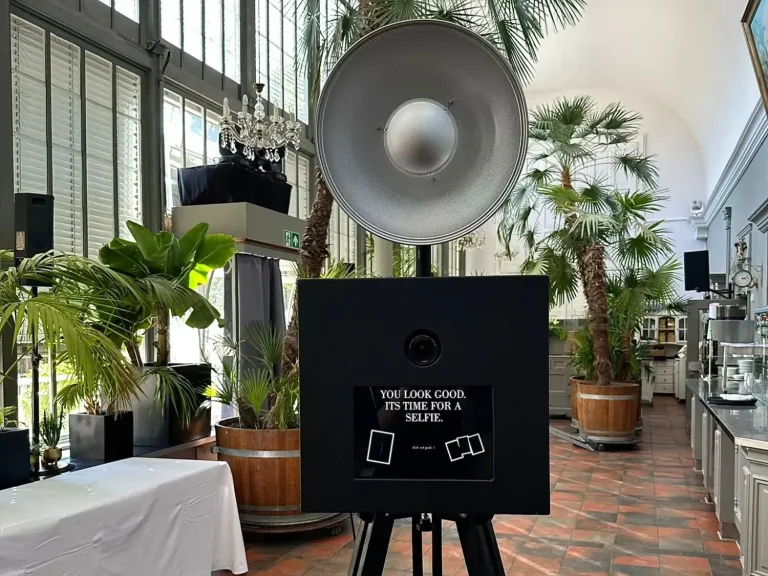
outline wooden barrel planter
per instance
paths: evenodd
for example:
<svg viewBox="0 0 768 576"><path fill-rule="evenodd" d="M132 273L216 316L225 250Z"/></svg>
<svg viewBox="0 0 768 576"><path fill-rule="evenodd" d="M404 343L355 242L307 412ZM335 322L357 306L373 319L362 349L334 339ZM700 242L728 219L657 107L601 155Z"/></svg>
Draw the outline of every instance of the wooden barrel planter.
<svg viewBox="0 0 768 576"><path fill-rule="evenodd" d="M637 442L636 430L638 417L639 391L640 385L632 383L614 383L609 386L600 386L595 383L588 383L581 381L578 386L578 410L580 435L599 444L633 444Z"/></svg>
<svg viewBox="0 0 768 576"><path fill-rule="evenodd" d="M572 377L569 384L570 388L571 404L572 413L571 424L573 428L579 429L578 406L578 396L579 384L582 383L590 384L591 382L579 377Z"/></svg>
<svg viewBox="0 0 768 576"><path fill-rule="evenodd" d="M235 417L223 420L216 424L216 451L219 461L227 462L231 470L241 524L244 531L268 533L296 532L326 527L336 527L346 517L340 514L302 514L300 492L300 429L278 430L257 430L237 427L239 419Z"/></svg>

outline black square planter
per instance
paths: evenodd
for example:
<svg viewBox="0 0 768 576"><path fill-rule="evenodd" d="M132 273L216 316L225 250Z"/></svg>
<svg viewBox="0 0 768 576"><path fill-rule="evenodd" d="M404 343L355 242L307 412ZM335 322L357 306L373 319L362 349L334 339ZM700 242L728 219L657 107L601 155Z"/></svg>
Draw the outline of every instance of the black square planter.
<svg viewBox="0 0 768 576"><path fill-rule="evenodd" d="M69 414L70 446L70 458L78 459L97 460L107 462L133 457L133 413L129 411L116 414L92 415L83 413Z"/></svg>
<svg viewBox="0 0 768 576"><path fill-rule="evenodd" d="M142 387L142 394L132 400L131 409L134 414L134 445L142 447L163 448L182 444L211 436L211 412L209 407L193 417L189 425L185 429L169 402L162 410L153 403L156 384L155 378L147 378ZM206 400L202 392L211 384L211 366L203 364L173 364L168 367L187 379L193 388L199 391L197 405L199 406ZM153 367L150 363L147 367Z"/></svg>
<svg viewBox="0 0 768 576"><path fill-rule="evenodd" d="M26 484L30 479L30 456L29 429L6 428L0 432L0 490Z"/></svg>

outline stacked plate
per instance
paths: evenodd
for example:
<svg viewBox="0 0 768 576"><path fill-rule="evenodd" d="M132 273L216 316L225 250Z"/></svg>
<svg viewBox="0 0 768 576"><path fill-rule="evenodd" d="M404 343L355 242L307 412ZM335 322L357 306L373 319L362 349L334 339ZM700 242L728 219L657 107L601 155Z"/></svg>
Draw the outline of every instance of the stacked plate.
<svg viewBox="0 0 768 576"><path fill-rule="evenodd" d="M753 372L754 362L753 358L742 358L737 361L739 373L745 374Z"/></svg>

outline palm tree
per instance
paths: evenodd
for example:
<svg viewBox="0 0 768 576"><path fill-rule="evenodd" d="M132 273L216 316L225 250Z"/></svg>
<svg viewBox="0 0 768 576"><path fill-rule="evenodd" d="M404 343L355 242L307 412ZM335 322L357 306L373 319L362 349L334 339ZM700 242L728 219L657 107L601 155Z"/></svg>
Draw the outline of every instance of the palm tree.
<svg viewBox="0 0 768 576"><path fill-rule="evenodd" d="M660 222L648 223L646 218L659 210L666 197L657 188L658 171L653 159L627 147L637 139L641 116L615 103L599 109L589 96L564 98L536 108L529 123L529 136L531 143L530 168L504 207L498 229L499 238L511 252L510 244L515 237L520 236L528 250L521 272L549 274L552 303L560 304L576 297L580 281L587 301L589 330L594 343L594 375L601 385L608 385L613 377L607 292L606 261L619 269L651 269L667 259L672 247ZM594 166L604 164L637 180L643 189L635 191L617 190L604 179L591 176ZM544 208L554 216L552 231L542 235L537 229L537 222Z"/></svg>
<svg viewBox="0 0 768 576"><path fill-rule="evenodd" d="M672 257L654 269L626 269L608 278L607 285L608 308L610 313L612 364L615 379L619 382L629 382L640 378L640 358L645 355L650 346L644 342L635 342L634 337L641 329L643 320L648 314L661 312L682 314L686 313L688 301L677 294L681 267L679 260Z"/></svg>
<svg viewBox="0 0 768 576"><path fill-rule="evenodd" d="M307 0L301 42L303 61L311 81L310 98L311 103L317 102L322 75L320 71L329 69L351 45L365 35L385 25L410 19L438 19L452 22L479 33L493 43L505 54L516 73L526 82L531 79L539 45L547 32L575 24L579 19L586 5L586 0L482 0L478 3L467 0L362 0L355 2L340 0L337 14L329 15L327 28L322 27L321 0ZM308 218L300 252L300 261L309 278L318 278L328 255L327 242L333 199L322 173L318 168L316 182L316 195ZM298 334L298 315L294 314L287 330L283 365L295 364L298 357L298 348L288 343L288 339L296 343Z"/></svg>
<svg viewBox="0 0 768 576"><path fill-rule="evenodd" d="M97 262L79 256L50 252L20 261L16 266L0 271L0 332L8 327L12 346L37 339L41 349L56 354L57 363L68 366L69 378L67 384L60 392L61 396L69 396L70 405L83 402L89 412L100 413L103 398L111 411L127 406L138 393L137 372L112 338L121 328L110 322L106 331L101 311L119 307L119 301L113 297L117 291L136 289ZM91 290L96 277L105 288L99 291ZM17 361L4 373L0 372L0 382L9 376L10 368L15 368ZM36 296L30 288L34 285L46 286Z"/></svg>

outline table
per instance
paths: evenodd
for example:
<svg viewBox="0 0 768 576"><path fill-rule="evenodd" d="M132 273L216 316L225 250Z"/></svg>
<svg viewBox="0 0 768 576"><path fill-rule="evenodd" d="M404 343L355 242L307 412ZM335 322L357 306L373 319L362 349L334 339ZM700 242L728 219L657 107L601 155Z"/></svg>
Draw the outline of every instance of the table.
<svg viewBox="0 0 768 576"><path fill-rule="evenodd" d="M238 575L247 571L247 564L230 469L224 462L143 458L132 458L83 470L0 492L0 576L59 576L66 575L91 576L101 575L120 576L209 576L214 570L230 570Z"/></svg>

